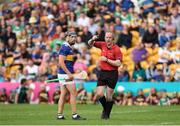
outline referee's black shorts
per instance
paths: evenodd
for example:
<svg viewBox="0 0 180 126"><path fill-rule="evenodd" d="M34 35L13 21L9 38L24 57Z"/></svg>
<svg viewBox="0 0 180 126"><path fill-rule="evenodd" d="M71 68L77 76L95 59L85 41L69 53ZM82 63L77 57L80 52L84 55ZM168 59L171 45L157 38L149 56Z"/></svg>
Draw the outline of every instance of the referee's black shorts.
<svg viewBox="0 0 180 126"><path fill-rule="evenodd" d="M99 74L97 85L98 86L107 86L113 89L114 89L118 80L118 71L116 70L107 71L105 70L101 70Z"/></svg>

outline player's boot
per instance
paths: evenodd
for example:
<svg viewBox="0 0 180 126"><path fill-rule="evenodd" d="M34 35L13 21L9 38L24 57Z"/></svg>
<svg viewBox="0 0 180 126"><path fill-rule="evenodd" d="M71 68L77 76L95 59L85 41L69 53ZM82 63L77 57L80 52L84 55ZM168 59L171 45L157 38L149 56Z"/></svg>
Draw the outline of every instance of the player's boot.
<svg viewBox="0 0 180 126"><path fill-rule="evenodd" d="M59 114L58 112L57 119L58 120L65 120L65 118L63 114Z"/></svg>
<svg viewBox="0 0 180 126"><path fill-rule="evenodd" d="M72 119L75 120L85 120L87 119L82 117L76 113L74 114L72 114Z"/></svg>

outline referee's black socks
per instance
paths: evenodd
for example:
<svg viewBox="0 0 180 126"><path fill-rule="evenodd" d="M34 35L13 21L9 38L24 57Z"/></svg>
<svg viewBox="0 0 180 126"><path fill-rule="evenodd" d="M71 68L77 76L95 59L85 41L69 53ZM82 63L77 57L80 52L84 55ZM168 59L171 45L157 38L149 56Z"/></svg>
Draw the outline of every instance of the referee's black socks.
<svg viewBox="0 0 180 126"><path fill-rule="evenodd" d="M108 118L110 118L110 115L113 105L114 102L112 101L107 101L106 104L106 113Z"/></svg>
<svg viewBox="0 0 180 126"><path fill-rule="evenodd" d="M101 97L100 96L99 100L102 105L104 110L106 110L106 100L105 96Z"/></svg>
<svg viewBox="0 0 180 126"><path fill-rule="evenodd" d="M103 97L99 98L99 100L103 108L102 114L101 115L101 119L106 119L107 118L106 111L106 99L104 95Z"/></svg>

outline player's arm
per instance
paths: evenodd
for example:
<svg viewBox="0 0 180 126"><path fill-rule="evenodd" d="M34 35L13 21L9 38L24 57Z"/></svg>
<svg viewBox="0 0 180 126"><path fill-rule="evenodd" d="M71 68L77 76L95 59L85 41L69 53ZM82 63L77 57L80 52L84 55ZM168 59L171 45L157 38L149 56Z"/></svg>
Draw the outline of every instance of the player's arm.
<svg viewBox="0 0 180 126"><path fill-rule="evenodd" d="M59 55L59 61L60 67L64 70L66 74L68 74L70 80L74 79L73 78L72 74L67 68L64 61L65 61L66 56L62 55Z"/></svg>

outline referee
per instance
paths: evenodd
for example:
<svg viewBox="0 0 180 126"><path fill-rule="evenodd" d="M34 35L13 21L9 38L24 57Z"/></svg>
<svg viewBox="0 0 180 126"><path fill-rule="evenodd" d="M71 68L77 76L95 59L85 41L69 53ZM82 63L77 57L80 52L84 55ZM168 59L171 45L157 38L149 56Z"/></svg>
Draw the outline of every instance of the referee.
<svg viewBox="0 0 180 126"><path fill-rule="evenodd" d="M122 58L122 54L119 47L114 43L114 36L112 32L106 32L105 35L105 41L96 41L98 38L97 34L93 36L92 39L89 40L88 43L91 47L94 46L101 49L100 66L101 71L100 72L97 84L97 96L99 100L102 105L103 109L101 116L101 119L109 119L113 104L112 95L113 97L114 89L115 88L118 78L118 67L120 66ZM106 96L105 98L104 91L106 88Z"/></svg>

